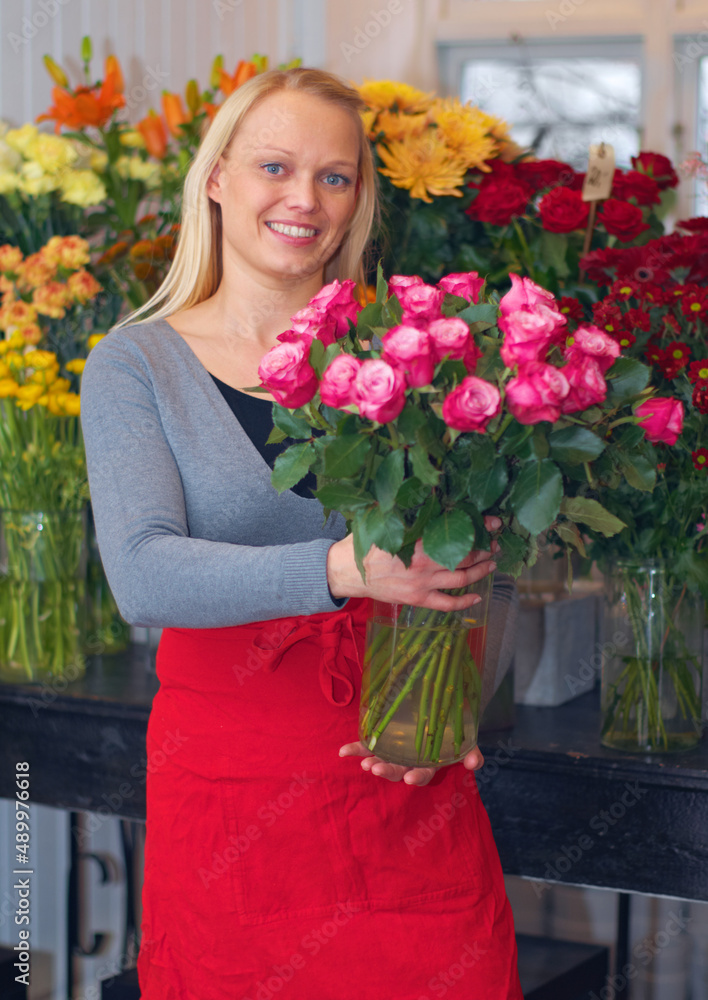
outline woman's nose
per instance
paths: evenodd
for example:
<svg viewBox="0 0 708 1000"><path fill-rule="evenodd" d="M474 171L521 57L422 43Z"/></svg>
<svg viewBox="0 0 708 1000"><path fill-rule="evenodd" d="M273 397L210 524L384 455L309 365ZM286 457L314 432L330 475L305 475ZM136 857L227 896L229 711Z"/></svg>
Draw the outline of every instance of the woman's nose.
<svg viewBox="0 0 708 1000"><path fill-rule="evenodd" d="M304 174L293 177L289 187L286 201L289 208L295 208L305 212L314 212L319 206L319 202L315 178Z"/></svg>

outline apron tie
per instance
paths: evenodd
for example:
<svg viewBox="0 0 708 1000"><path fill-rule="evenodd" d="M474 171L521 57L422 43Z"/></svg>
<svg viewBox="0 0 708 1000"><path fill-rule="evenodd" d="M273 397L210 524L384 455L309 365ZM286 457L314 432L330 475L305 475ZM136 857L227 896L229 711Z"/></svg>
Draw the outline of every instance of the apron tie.
<svg viewBox="0 0 708 1000"><path fill-rule="evenodd" d="M263 661L263 670L269 673L275 671L288 650L302 640L313 639L317 641L321 650L319 669L320 687L327 700L334 706L348 706L353 699L356 689L356 680L361 676L362 668L355 623L351 612L343 611L329 613L321 618L317 616L299 616L288 620L291 626L287 632L279 634L265 628L253 639L253 646L257 648Z"/></svg>

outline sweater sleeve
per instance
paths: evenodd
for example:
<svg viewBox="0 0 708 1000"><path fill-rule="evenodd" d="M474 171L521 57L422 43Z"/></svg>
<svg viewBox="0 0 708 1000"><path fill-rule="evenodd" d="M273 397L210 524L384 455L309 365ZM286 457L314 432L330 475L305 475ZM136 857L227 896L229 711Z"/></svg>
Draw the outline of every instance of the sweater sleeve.
<svg viewBox="0 0 708 1000"><path fill-rule="evenodd" d="M216 628L281 617L337 610L327 585L326 558L333 539L324 538L284 545L245 545L190 536L185 499L180 470L163 427L149 364L132 342L118 333L106 336L91 350L82 376L81 415L96 536L106 575L121 614L131 625L149 627Z"/></svg>

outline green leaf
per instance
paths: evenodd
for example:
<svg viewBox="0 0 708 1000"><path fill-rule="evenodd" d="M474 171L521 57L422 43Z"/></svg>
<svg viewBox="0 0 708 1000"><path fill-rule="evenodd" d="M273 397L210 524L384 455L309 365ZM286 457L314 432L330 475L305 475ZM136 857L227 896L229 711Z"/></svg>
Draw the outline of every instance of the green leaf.
<svg viewBox="0 0 708 1000"><path fill-rule="evenodd" d="M576 425L551 432L549 439L552 458L559 462L571 465L594 461L604 450L606 446L602 440L588 428Z"/></svg>
<svg viewBox="0 0 708 1000"><path fill-rule="evenodd" d="M438 484L440 477L440 473L431 463L426 449L421 444L417 444L409 450L409 456L411 461L414 474L422 483L433 486Z"/></svg>
<svg viewBox="0 0 708 1000"><path fill-rule="evenodd" d="M427 524L423 532L423 549L431 559L450 570L454 570L475 546L475 530L471 518L460 510L445 511Z"/></svg>
<svg viewBox="0 0 708 1000"><path fill-rule="evenodd" d="M385 302L388 295L388 285L384 277L382 262L380 260L377 266L376 287L376 302L381 305Z"/></svg>
<svg viewBox="0 0 708 1000"><path fill-rule="evenodd" d="M373 545L392 554L396 554L402 545L404 536L404 525L397 512L393 511L383 513L378 505L374 505L357 514L352 523L354 540L355 557L361 572L363 568L363 560Z"/></svg>
<svg viewBox="0 0 708 1000"><path fill-rule="evenodd" d="M404 481L396 496L396 503L400 509L412 509L424 503L431 493L431 489L429 485L424 485L414 475Z"/></svg>
<svg viewBox="0 0 708 1000"><path fill-rule="evenodd" d="M396 421L396 426L399 434L404 438L407 443L415 443L417 432L424 424L426 420L424 412L413 404L407 403L402 411L399 415Z"/></svg>
<svg viewBox="0 0 708 1000"><path fill-rule="evenodd" d="M325 347L323 342L315 338L312 340L309 351L309 361L319 378L323 374L325 367Z"/></svg>
<svg viewBox="0 0 708 1000"><path fill-rule="evenodd" d="M610 385L610 400L612 404L618 406L642 392L648 384L651 374L651 369L635 359L627 357L618 357L606 375Z"/></svg>
<svg viewBox="0 0 708 1000"><path fill-rule="evenodd" d="M559 523L556 527L556 531L561 540L577 549L580 554L583 558L587 558L585 546L581 535L577 525L571 522L565 521Z"/></svg>
<svg viewBox="0 0 708 1000"><path fill-rule="evenodd" d="M279 493L289 489L300 481L308 472L315 453L309 441L292 445L279 455L276 459L271 478L272 484Z"/></svg>
<svg viewBox="0 0 708 1000"><path fill-rule="evenodd" d="M389 453L379 466L374 479L373 490L382 510L387 511L391 510L394 506L397 494L404 480L404 454L402 450L394 450Z"/></svg>
<svg viewBox="0 0 708 1000"><path fill-rule="evenodd" d="M482 513L487 510L498 500L508 485L508 473L506 463L503 458L498 458L489 469L489 465L486 471L474 471L470 473L467 482L468 495Z"/></svg>
<svg viewBox="0 0 708 1000"><path fill-rule="evenodd" d="M400 324L402 319L403 311L397 296L393 295L383 306L382 315L382 321L387 328Z"/></svg>
<svg viewBox="0 0 708 1000"><path fill-rule="evenodd" d="M359 335L366 339L368 330L371 330L382 325L382 321L383 305L379 302L369 303L362 309L357 318L357 328Z"/></svg>
<svg viewBox="0 0 708 1000"><path fill-rule="evenodd" d="M611 537L626 527L625 523L612 514L597 501L589 498L581 497L570 498L564 497L559 511L571 521L584 524L588 527L603 534L607 537Z"/></svg>
<svg viewBox="0 0 708 1000"><path fill-rule="evenodd" d="M495 561L500 572L506 573L517 577L523 568L525 559L529 549L529 544L528 540L510 530L505 530L499 538L500 550L495 556Z"/></svg>
<svg viewBox="0 0 708 1000"><path fill-rule="evenodd" d="M551 267L555 270L557 277L562 278L569 276L570 272L566 258L568 249L568 238L565 234L553 233L544 229L541 234L540 249L542 262L547 267Z"/></svg>
<svg viewBox="0 0 708 1000"><path fill-rule="evenodd" d="M274 426L284 433L284 435L295 439L310 439L313 435L312 428L308 421L302 416L287 409L277 404L273 405L273 420ZM278 441L284 440L279 438Z"/></svg>
<svg viewBox="0 0 708 1000"><path fill-rule="evenodd" d="M275 426L270 433L266 441L266 444L278 444L285 440L289 436L286 432L276 427Z"/></svg>
<svg viewBox="0 0 708 1000"><path fill-rule="evenodd" d="M694 547L683 551L678 558L675 568L676 579L683 579L699 588L703 596L708 600L708 561L704 553L698 553Z"/></svg>
<svg viewBox="0 0 708 1000"><path fill-rule="evenodd" d="M516 457L524 459L530 456L531 450L528 440L533 434L533 426L520 424L513 420L501 438L498 445L498 450L501 455L512 455Z"/></svg>
<svg viewBox="0 0 708 1000"><path fill-rule="evenodd" d="M326 483L315 492L316 496L327 510L337 510L347 515L352 512L360 511L372 504L374 499L369 493L345 482Z"/></svg>
<svg viewBox="0 0 708 1000"><path fill-rule="evenodd" d="M348 435L334 439L328 443L324 451L324 473L327 478L338 479L345 479L357 475L369 454L371 448L375 446L368 436L357 435L357 436Z"/></svg>
<svg viewBox="0 0 708 1000"><path fill-rule="evenodd" d="M493 441L489 437L482 435L467 435L470 440L465 452L468 467L471 472L483 472L488 470L494 462L496 458L496 453Z"/></svg>
<svg viewBox="0 0 708 1000"><path fill-rule="evenodd" d="M654 465L646 456L639 454L626 455L619 452L618 459L627 482L636 489L645 492L652 492L656 484L656 470Z"/></svg>
<svg viewBox="0 0 708 1000"><path fill-rule="evenodd" d="M458 318L462 319L470 325L477 323L488 324L490 327L496 325L498 316L498 306L493 303L487 302L470 305L458 314Z"/></svg>
<svg viewBox="0 0 708 1000"><path fill-rule="evenodd" d="M509 502L521 526L534 535L538 535L549 527L557 517L563 493L562 475L555 463L549 460L529 462L524 465L510 493Z"/></svg>

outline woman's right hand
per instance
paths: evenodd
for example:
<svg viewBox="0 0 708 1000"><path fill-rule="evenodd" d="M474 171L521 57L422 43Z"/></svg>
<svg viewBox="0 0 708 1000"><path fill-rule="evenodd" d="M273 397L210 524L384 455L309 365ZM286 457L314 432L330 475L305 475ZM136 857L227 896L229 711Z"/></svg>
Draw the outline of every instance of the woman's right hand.
<svg viewBox="0 0 708 1000"><path fill-rule="evenodd" d="M352 597L366 597L390 603L404 603L444 611L462 610L480 601L480 596L473 594L454 596L443 591L462 588L478 582L497 568L490 556L499 549L497 541L492 542L491 552L473 550L452 572L436 563L425 554L420 539L416 544L410 567L406 567L399 558L377 548L372 548L364 558L366 581L362 579L354 557L353 537L349 535L329 548L327 564L327 574L330 591L335 598ZM488 531L496 531L502 524L497 517L487 517L484 524Z"/></svg>

